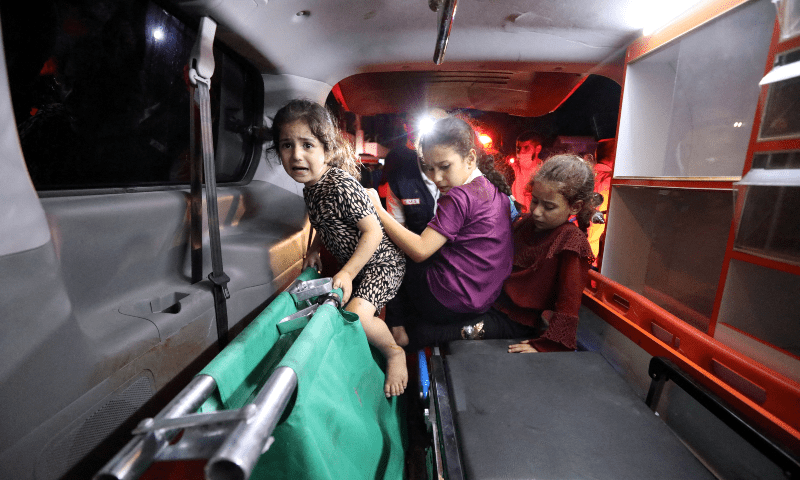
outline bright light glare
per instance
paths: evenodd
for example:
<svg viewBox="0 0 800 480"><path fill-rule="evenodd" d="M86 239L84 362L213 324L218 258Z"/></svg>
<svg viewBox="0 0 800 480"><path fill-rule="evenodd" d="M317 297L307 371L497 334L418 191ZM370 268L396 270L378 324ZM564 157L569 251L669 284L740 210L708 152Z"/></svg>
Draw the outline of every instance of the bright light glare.
<svg viewBox="0 0 800 480"><path fill-rule="evenodd" d="M417 128L420 136L424 136L432 130L435 120L433 117L426 115L419 119Z"/></svg>
<svg viewBox="0 0 800 480"><path fill-rule="evenodd" d="M515 159L516 158L512 157L510 159L509 157L508 163L511 164L515 163Z"/></svg>
<svg viewBox="0 0 800 480"><path fill-rule="evenodd" d="M664 0L652 1L639 2L637 6L638 10L639 24L643 30L643 35L647 36L653 33L669 23L680 15L704 0Z"/></svg>
<svg viewBox="0 0 800 480"><path fill-rule="evenodd" d="M164 32L162 28L160 27L156 27L158 28L153 29L152 35L155 40L160 41L164 39Z"/></svg>
<svg viewBox="0 0 800 480"><path fill-rule="evenodd" d="M492 144L492 139L489 135L485 134L480 134L479 137L480 142L485 146L483 147L485 147Z"/></svg>
<svg viewBox="0 0 800 480"><path fill-rule="evenodd" d="M743 127L743 122L738 121L733 124L734 129L735 128L739 128Z"/></svg>

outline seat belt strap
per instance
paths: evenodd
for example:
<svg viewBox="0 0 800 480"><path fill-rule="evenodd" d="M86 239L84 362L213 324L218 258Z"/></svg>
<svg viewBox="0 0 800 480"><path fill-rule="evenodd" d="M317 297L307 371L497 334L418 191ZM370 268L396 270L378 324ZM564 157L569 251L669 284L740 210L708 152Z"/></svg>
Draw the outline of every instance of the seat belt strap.
<svg viewBox="0 0 800 480"><path fill-rule="evenodd" d="M189 78L192 85L193 110L191 119L194 155L193 162L196 166L196 173L204 173L209 236L212 270L208 277L212 281L219 349L221 350L228 344L228 321L226 300L231 297L227 285L230 279L223 271L216 186L213 142L212 121L210 109L210 80L214 71L213 42L217 24L208 17L202 17L197 40L191 54L189 69ZM192 242L193 278L203 276L195 272L195 246L200 252L200 270L202 270L202 242L193 237ZM202 159L202 168L197 153L197 124L194 120L198 109ZM194 201L192 213L195 207Z"/></svg>

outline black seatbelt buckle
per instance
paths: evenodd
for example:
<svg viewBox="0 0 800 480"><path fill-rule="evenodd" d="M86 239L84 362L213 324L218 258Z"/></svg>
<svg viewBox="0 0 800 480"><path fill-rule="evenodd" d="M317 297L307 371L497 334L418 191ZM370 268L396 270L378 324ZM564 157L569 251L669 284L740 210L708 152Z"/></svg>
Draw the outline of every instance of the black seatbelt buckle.
<svg viewBox="0 0 800 480"><path fill-rule="evenodd" d="M226 299L230 299L230 294L227 285L230 280L229 276L223 272L216 276L213 272L208 275L208 279L215 285L221 287L223 292Z"/></svg>

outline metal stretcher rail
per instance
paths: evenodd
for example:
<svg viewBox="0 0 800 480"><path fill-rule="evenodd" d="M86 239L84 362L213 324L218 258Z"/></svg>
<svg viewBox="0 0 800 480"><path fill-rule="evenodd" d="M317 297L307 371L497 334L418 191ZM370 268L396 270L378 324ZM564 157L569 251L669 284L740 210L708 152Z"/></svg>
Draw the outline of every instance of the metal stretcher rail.
<svg viewBox="0 0 800 480"><path fill-rule="evenodd" d="M441 356L437 354L432 356L430 360L431 378L431 407L430 412L432 416L433 439L436 459L436 467L439 477L451 480L462 480L464 476L455 425L448 388L444 364Z"/></svg>
<svg viewBox="0 0 800 480"><path fill-rule="evenodd" d="M279 367L270 377L253 402L238 410L192 414L216 389L216 384L211 376L203 375L196 377L172 403L155 418L144 420L134 432L137 436L95 476L95 480L132 480L142 475L154 461L210 458L205 469L207 478L211 480L243 479L248 478L260 455L269 448L272 433L297 385L296 373L288 367ZM182 428L185 434L173 446L169 443Z"/></svg>
<svg viewBox="0 0 800 480"><path fill-rule="evenodd" d="M786 478L800 478L800 460L760 429L749 422L727 404L719 397L686 374L671 361L663 357L653 357L650 362L648 372L652 380L647 395L646 404L655 411L666 381L671 380L739 435L782 469Z"/></svg>
<svg viewBox="0 0 800 480"><path fill-rule="evenodd" d="M243 480L249 477L261 455L268 450L273 440L271 435L297 387L298 381L297 374L290 367L280 366L272 373L253 401L239 409L205 413L194 413L217 389L217 382L210 375L197 375L156 417L144 419L132 433L136 436L101 470L94 476L94 480L133 480L140 477L155 461L183 460L209 458L205 468L205 477L210 480ZM330 278L296 283L288 290L300 301L319 295L318 304L303 310L305 316L311 316L319 305L340 306L339 298L335 294L322 294L331 290ZM181 431L180 440L172 442Z"/></svg>

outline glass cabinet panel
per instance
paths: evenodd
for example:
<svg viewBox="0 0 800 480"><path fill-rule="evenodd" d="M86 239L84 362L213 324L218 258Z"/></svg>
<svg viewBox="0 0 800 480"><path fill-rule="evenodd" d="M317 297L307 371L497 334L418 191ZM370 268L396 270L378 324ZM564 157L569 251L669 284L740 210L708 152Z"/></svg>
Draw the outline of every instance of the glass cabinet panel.
<svg viewBox="0 0 800 480"><path fill-rule="evenodd" d="M707 329L713 308L733 213L733 193L729 190L674 189L645 187L615 186L611 195L609 219L602 270L603 275L639 293L671 313L703 331Z"/></svg>
<svg viewBox="0 0 800 480"><path fill-rule="evenodd" d="M800 76L775 83L769 85L769 91L759 132L759 140L768 140L800 137Z"/></svg>
<svg viewBox="0 0 800 480"><path fill-rule="evenodd" d="M763 75L775 18L775 10L768 0L761 0L744 6L694 31L667 47L628 65L621 115L615 177L737 177L741 175L759 96L759 82Z"/></svg>

